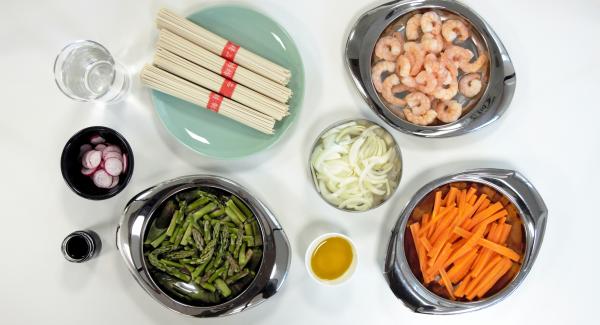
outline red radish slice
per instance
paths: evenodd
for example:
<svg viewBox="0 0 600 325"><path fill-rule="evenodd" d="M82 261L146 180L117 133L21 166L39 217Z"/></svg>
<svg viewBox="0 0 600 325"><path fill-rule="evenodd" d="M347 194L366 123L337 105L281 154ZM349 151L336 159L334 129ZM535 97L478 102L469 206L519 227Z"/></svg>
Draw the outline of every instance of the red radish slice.
<svg viewBox="0 0 600 325"><path fill-rule="evenodd" d="M103 154L103 159L106 160L110 158L116 158L120 160L122 160L122 155L120 153L111 151L107 152L104 151Z"/></svg>
<svg viewBox="0 0 600 325"><path fill-rule="evenodd" d="M94 149L100 151L104 150L106 147L106 145L104 144L97 144Z"/></svg>
<svg viewBox="0 0 600 325"><path fill-rule="evenodd" d="M88 151L83 155L83 156L81 160L82 166L89 169L94 168L96 168L91 166L91 162L89 161L89 157L92 152L92 150Z"/></svg>
<svg viewBox="0 0 600 325"><path fill-rule="evenodd" d="M116 187L118 185L119 181L119 176L113 176L112 182L110 186L109 185L109 189L112 188Z"/></svg>
<svg viewBox="0 0 600 325"><path fill-rule="evenodd" d="M110 158L106 160L105 161L104 168L107 173L112 176L117 176L121 174L123 170L123 163L120 159L116 158Z"/></svg>
<svg viewBox="0 0 600 325"><path fill-rule="evenodd" d="M120 154L122 153L121 149L118 146L114 145L109 145L102 151L111 152L116 152Z"/></svg>
<svg viewBox="0 0 600 325"><path fill-rule="evenodd" d="M80 147L80 154L82 155L91 150L92 150L92 146L89 144L85 144Z"/></svg>
<svg viewBox="0 0 600 325"><path fill-rule="evenodd" d="M97 187L104 188L108 188L112 184L113 180L112 176L107 173L106 171L102 170L98 170L92 175L93 182Z"/></svg>
<svg viewBox="0 0 600 325"><path fill-rule="evenodd" d="M96 150L92 150L85 154L85 156L86 160L89 167L86 168L95 168L99 166L102 160L102 153Z"/></svg>
<svg viewBox="0 0 600 325"><path fill-rule="evenodd" d="M97 144L104 143L106 140L100 136L99 135L95 135L91 137L90 142L93 144Z"/></svg>
<svg viewBox="0 0 600 325"><path fill-rule="evenodd" d="M87 176L91 176L96 170L96 168L88 168L82 167L81 172L83 175Z"/></svg>
<svg viewBox="0 0 600 325"><path fill-rule="evenodd" d="M125 154L122 155L123 168L123 172L124 174L127 170L128 162L127 155Z"/></svg>

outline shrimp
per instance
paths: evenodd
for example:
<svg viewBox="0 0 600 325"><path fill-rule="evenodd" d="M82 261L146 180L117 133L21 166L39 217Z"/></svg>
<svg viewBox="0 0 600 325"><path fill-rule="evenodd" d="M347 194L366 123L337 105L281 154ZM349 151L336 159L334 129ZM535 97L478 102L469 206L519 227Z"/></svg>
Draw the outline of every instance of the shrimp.
<svg viewBox="0 0 600 325"><path fill-rule="evenodd" d="M411 65L410 76L416 76L420 72L423 66L426 52L425 52L420 44L415 42L408 42L404 44L404 49L409 60Z"/></svg>
<svg viewBox="0 0 600 325"><path fill-rule="evenodd" d="M469 50L465 48L456 45L452 45L447 48L443 52L448 59L454 63L456 67L460 67L461 65L466 64L473 58L474 54Z"/></svg>
<svg viewBox="0 0 600 325"><path fill-rule="evenodd" d="M477 72L486 66L488 59L486 54L485 53L481 53L477 59L474 62L470 63L469 61L460 63L459 67L463 72L468 73L472 73Z"/></svg>
<svg viewBox="0 0 600 325"><path fill-rule="evenodd" d="M406 102L408 106L413 114L420 115L425 114L426 111L431 109L431 101L429 97L423 93L418 91L408 94L405 98Z"/></svg>
<svg viewBox="0 0 600 325"><path fill-rule="evenodd" d="M419 28L421 24L421 20L422 16L421 14L415 14L407 21L405 31L407 40L415 40L419 38Z"/></svg>
<svg viewBox="0 0 600 325"><path fill-rule="evenodd" d="M433 92L433 96L436 98L443 100L449 100L453 98L458 92L458 84L455 78L446 86L448 87L442 86L438 86Z"/></svg>
<svg viewBox="0 0 600 325"><path fill-rule="evenodd" d="M445 52L441 54L440 61L440 69L444 69L449 72L450 76L452 79L456 79L458 75L458 71L457 67L454 63L448 56ZM445 83L443 84L447 84L449 83Z"/></svg>
<svg viewBox="0 0 600 325"><path fill-rule="evenodd" d="M415 80L417 84L417 89L422 92L427 94L431 94L436 88L438 83L436 77L433 73L425 71L421 71L415 78Z"/></svg>
<svg viewBox="0 0 600 325"><path fill-rule="evenodd" d="M437 13L433 11L429 11L422 15L420 23L423 33L431 33L435 35L439 35L441 31L442 27L442 23L440 17Z"/></svg>
<svg viewBox="0 0 600 325"><path fill-rule="evenodd" d="M437 118L441 121L445 123L450 123L455 121L459 119L462 113L462 105L458 102L454 100L449 101L443 101L439 103L435 106L435 111L437 114Z"/></svg>
<svg viewBox="0 0 600 325"><path fill-rule="evenodd" d="M449 19L442 24L441 32L444 38L449 42L453 42L457 37L462 42L466 41L470 37L469 28L462 21L453 19Z"/></svg>
<svg viewBox="0 0 600 325"><path fill-rule="evenodd" d="M482 87L482 83L480 74L476 73L465 74L460 80L459 85L459 91L466 97L474 97L480 92Z"/></svg>
<svg viewBox="0 0 600 325"><path fill-rule="evenodd" d="M410 76L406 76L408 77L403 77L401 80L402 85L403 85L408 88L412 88L413 89L417 87L416 79Z"/></svg>
<svg viewBox="0 0 600 325"><path fill-rule="evenodd" d="M414 124L419 125L425 126L430 124L434 122L437 116L437 114L434 110L430 109L420 115L414 114L410 109L406 108L402 109L406 119L406 120Z"/></svg>
<svg viewBox="0 0 600 325"><path fill-rule="evenodd" d="M401 54L402 50L402 40L392 36L386 36L379 39L376 44L375 49L375 54L377 57L387 61L393 61Z"/></svg>
<svg viewBox="0 0 600 325"><path fill-rule="evenodd" d="M372 67L372 76L371 74L373 84L376 90L381 93L383 88L382 81L382 76L383 72L393 73L396 67L394 62L386 61L385 60L377 63Z"/></svg>
<svg viewBox="0 0 600 325"><path fill-rule="evenodd" d="M407 56L403 55L399 55L397 60L396 63L396 74L401 77L406 77L410 76L411 66L410 60L409 60Z"/></svg>
<svg viewBox="0 0 600 325"><path fill-rule="evenodd" d="M399 77L395 74L391 74L383 81L383 85L382 96L386 101L392 105L397 106L405 106L407 102L403 99L399 98L395 96L394 88L400 85L400 81Z"/></svg>
<svg viewBox="0 0 600 325"><path fill-rule="evenodd" d="M430 33L426 33L422 36L421 40L421 44L424 50L431 53L440 53L444 48L444 43L442 37L439 35L435 35Z"/></svg>

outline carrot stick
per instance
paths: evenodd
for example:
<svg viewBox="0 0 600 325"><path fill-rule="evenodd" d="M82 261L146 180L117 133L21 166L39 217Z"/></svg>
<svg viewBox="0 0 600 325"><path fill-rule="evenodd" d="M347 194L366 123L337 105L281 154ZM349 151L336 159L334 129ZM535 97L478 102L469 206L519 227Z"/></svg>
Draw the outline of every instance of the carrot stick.
<svg viewBox="0 0 600 325"><path fill-rule="evenodd" d="M453 292L453 287L446 273L442 268L440 271L440 273L441 277L446 288L452 300L456 300L456 299Z"/></svg>
<svg viewBox="0 0 600 325"><path fill-rule="evenodd" d="M425 271L424 273L425 267L425 258L426 258L424 249L421 246L417 235L419 231L419 227L420 227L418 223L414 223L410 225L410 228L418 258L421 271L425 281Z"/></svg>
<svg viewBox="0 0 600 325"><path fill-rule="evenodd" d="M490 200L486 198L483 201L475 212L476 213L478 213L486 209L490 206L491 202Z"/></svg>
<svg viewBox="0 0 600 325"><path fill-rule="evenodd" d="M479 224L489 224L497 220L502 218L507 215L507 210L503 209L491 216L479 222L473 219L470 225L471 229Z"/></svg>
<svg viewBox="0 0 600 325"><path fill-rule="evenodd" d="M513 250L509 248L495 243L489 240L482 238L478 238L476 244L480 245L493 251L499 254L507 257L516 262L520 262L520 255ZM475 235L459 227L455 227L454 232L465 238L469 238L470 241Z"/></svg>
<svg viewBox="0 0 600 325"><path fill-rule="evenodd" d="M503 224L502 231L500 237L500 238L497 242L500 244L505 244L508 237L512 228L513 227L509 224L505 224L504 226Z"/></svg>
<svg viewBox="0 0 600 325"><path fill-rule="evenodd" d="M473 281L470 282L470 283L465 290L465 293L468 300L472 300L474 296L474 290L479 284L484 277L502 260L502 256L495 256L493 259L488 262L483 271L479 277L473 277Z"/></svg>
<svg viewBox="0 0 600 325"><path fill-rule="evenodd" d="M433 245L432 250L426 255L431 258L428 263L431 267L435 261L446 243L449 236L451 232L451 229L447 229Z"/></svg>
<svg viewBox="0 0 600 325"><path fill-rule="evenodd" d="M437 191L435 194L434 204L433 209L432 216L435 217L439 212L440 207L442 202L442 193L441 191Z"/></svg>
<svg viewBox="0 0 600 325"><path fill-rule="evenodd" d="M437 221L443 218L447 213L451 212L454 205L443 208L440 208L440 212L436 216L432 216L428 223L423 225L420 229L420 235L424 235L435 225Z"/></svg>
<svg viewBox="0 0 600 325"><path fill-rule="evenodd" d="M445 202L446 204L446 206L448 206L453 203L457 204L456 203L456 197L459 191L456 187L453 187L451 186Z"/></svg>
<svg viewBox="0 0 600 325"><path fill-rule="evenodd" d="M420 224L423 225L428 223L430 219L430 215L427 213L423 215L421 219Z"/></svg>
<svg viewBox="0 0 600 325"><path fill-rule="evenodd" d="M460 281L468 272L471 266L475 259L478 255L478 249L474 249L456 261L453 266L448 272L448 275L452 283L456 283Z"/></svg>
<svg viewBox="0 0 600 325"><path fill-rule="evenodd" d="M472 278L471 277L467 277L463 279L457 287L454 293L455 297L462 297L464 296L464 292L466 288L472 280Z"/></svg>
<svg viewBox="0 0 600 325"><path fill-rule="evenodd" d="M455 217L458 213L458 209L454 208L444 219L439 222L434 232L430 238L431 242L435 243L441 234L447 230L450 226Z"/></svg>
<svg viewBox="0 0 600 325"><path fill-rule="evenodd" d="M484 210L475 214L472 218L472 221L470 225L468 230L472 229L474 226L504 208L500 202L496 202Z"/></svg>
<svg viewBox="0 0 600 325"><path fill-rule="evenodd" d="M466 195L466 202L469 202L474 195L476 194L477 190L475 187L470 187Z"/></svg>
<svg viewBox="0 0 600 325"><path fill-rule="evenodd" d="M487 276L477 285L472 293L480 298L487 293L500 278L511 268L512 262L505 258L493 268Z"/></svg>
<svg viewBox="0 0 600 325"><path fill-rule="evenodd" d="M449 259L448 262L452 262L456 260L465 254L476 244L479 239L483 239L481 237L485 229L485 227L479 226L478 227L475 232L471 235L465 244L459 249L455 252L453 254ZM456 232L458 228L459 227L455 227L453 231ZM460 232L458 234L462 236Z"/></svg>
<svg viewBox="0 0 600 325"><path fill-rule="evenodd" d="M426 237L420 237L419 240L420 240L422 245L425 249L428 252L432 250L432 246Z"/></svg>
<svg viewBox="0 0 600 325"><path fill-rule="evenodd" d="M508 258L516 262L520 261L521 257L518 253L511 249L505 246L500 245L484 239L479 239L478 244L482 246L490 249L495 252Z"/></svg>
<svg viewBox="0 0 600 325"><path fill-rule="evenodd" d="M435 261L432 265L428 270L428 273L433 276L437 275L437 273L441 270L443 270L443 266L452 252L452 244L448 243L446 243L443 248L441 252Z"/></svg>

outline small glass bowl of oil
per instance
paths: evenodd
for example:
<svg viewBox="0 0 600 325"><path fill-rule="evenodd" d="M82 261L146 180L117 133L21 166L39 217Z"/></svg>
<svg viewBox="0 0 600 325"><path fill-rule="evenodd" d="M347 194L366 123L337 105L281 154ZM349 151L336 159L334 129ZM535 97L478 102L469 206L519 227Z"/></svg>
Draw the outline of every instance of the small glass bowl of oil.
<svg viewBox="0 0 600 325"><path fill-rule="evenodd" d="M313 240L306 251L305 260L306 269L311 277L316 281L322 284L329 285L337 285L345 282L350 279L356 268L358 258L355 246L353 242L348 236L338 233L326 233Z"/></svg>

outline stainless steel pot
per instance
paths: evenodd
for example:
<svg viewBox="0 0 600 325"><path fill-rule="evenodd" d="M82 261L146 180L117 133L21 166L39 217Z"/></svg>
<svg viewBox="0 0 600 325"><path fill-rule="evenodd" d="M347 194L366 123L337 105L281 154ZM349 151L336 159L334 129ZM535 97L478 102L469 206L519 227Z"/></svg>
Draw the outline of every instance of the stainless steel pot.
<svg viewBox="0 0 600 325"><path fill-rule="evenodd" d="M259 304L276 293L281 287L287 274L290 263L290 247L287 237L272 212L261 202L255 198L246 190L235 182L221 177L208 175L193 175L179 178L164 182L141 192L128 203L123 213L121 221L117 230L117 246L131 273L144 290L160 303L170 309L186 315L198 317L210 317L228 315L236 313ZM190 305L173 298L163 291L150 274L143 253L143 244L146 230L159 207L168 199L180 192L197 187L218 189L235 195L247 204L257 218L263 236L263 255L261 264L254 279L245 290L236 297L218 305L202 307Z"/></svg>
<svg viewBox="0 0 600 325"><path fill-rule="evenodd" d="M392 232L387 251L384 268L384 276L394 294L403 301L406 306L418 313L435 314L454 314L477 310L490 306L506 298L522 283L531 269L540 249L546 225L547 209L541 197L529 181L517 172L509 170L493 169L478 169L455 174L440 178L427 184L416 193L401 214ZM518 210L522 220L525 233L525 254L520 271L506 287L494 295L476 302L461 302L449 300L436 295L421 284L411 270L406 257L404 246L405 231L410 215L419 202L429 193L440 186L454 182L474 182L486 185L493 188L502 194L512 202Z"/></svg>
<svg viewBox="0 0 600 325"><path fill-rule="evenodd" d="M510 58L500 39L486 22L470 8L456 1L444 0L402 0L389 2L372 9L361 16L353 27L348 37L345 52L346 65L355 84L360 94L373 111L382 119L394 128L406 133L424 137L451 137L475 131L497 120L504 112L511 102L516 86L516 75ZM480 35L489 54L491 63L489 67L489 80L484 92L469 112L453 123L436 126L419 126L408 122L392 113L381 100L372 84L371 75L371 67L373 51L377 41L384 30L398 19L414 11L423 9L436 9L448 11L467 20Z"/></svg>

